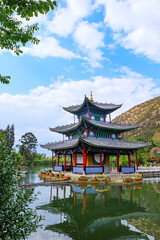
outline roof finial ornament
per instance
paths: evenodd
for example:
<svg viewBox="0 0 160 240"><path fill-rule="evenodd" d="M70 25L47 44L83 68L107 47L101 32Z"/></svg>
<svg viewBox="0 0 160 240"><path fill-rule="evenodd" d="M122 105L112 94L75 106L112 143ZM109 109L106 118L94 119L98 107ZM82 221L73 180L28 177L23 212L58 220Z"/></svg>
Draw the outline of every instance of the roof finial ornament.
<svg viewBox="0 0 160 240"><path fill-rule="evenodd" d="M93 102L92 92L91 90L90 97L90 101Z"/></svg>

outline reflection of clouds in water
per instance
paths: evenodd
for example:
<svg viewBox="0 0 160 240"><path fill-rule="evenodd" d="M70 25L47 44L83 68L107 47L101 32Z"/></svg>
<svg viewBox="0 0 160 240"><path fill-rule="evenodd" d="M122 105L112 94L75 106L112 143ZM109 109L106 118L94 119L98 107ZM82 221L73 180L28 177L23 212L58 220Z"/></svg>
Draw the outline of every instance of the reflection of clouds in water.
<svg viewBox="0 0 160 240"><path fill-rule="evenodd" d="M45 230L45 227L50 224L52 225L60 223L64 221L65 221L65 217L63 213L55 213L53 218L53 214L47 211L43 210L36 209L38 215L44 216L44 220L43 220L39 223L43 225L43 229L40 228L39 227L37 232L31 233L31 235L26 239L31 240L48 240L52 239L61 240L70 240L71 238L62 234L54 233L48 230ZM38 197L30 206L30 207L35 208L44 204L48 204L50 200L51 188L52 187L52 200L56 195L56 191L57 187L56 186L37 186L39 187L35 187L35 193L36 195L39 191L40 192L40 196L39 194ZM59 198L63 198L63 188L59 186L58 188L59 190L58 194ZM66 186L66 195L65 193L66 198L68 198L70 194L70 186Z"/></svg>
<svg viewBox="0 0 160 240"><path fill-rule="evenodd" d="M44 232L44 229L38 229L38 232L32 233L31 234L27 239L30 240L54 240L52 239L57 240L71 240L71 238L70 238L67 236L66 236L63 234L54 233L50 231L46 230Z"/></svg>

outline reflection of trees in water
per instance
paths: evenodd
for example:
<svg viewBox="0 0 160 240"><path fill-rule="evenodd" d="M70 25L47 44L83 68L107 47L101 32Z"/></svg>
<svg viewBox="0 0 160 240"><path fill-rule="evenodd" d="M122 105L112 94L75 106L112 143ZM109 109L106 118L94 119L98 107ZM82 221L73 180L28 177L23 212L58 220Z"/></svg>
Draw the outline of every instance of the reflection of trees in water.
<svg viewBox="0 0 160 240"><path fill-rule="evenodd" d="M159 228L160 217L154 217L154 215L152 216L146 216L138 218L129 219L128 222L129 223L131 224L141 231L146 233L147 234L152 236L157 240L159 240L160 238L160 226Z"/></svg>
<svg viewBox="0 0 160 240"><path fill-rule="evenodd" d="M141 199L142 205L146 210L160 215L160 210L159 206L160 202L160 195L158 192L157 194L157 189L159 192L159 188L160 184L152 183L154 184L145 184L141 190Z"/></svg>
<svg viewBox="0 0 160 240"><path fill-rule="evenodd" d="M129 219L128 222L129 223L136 227L140 230L146 233L155 237L155 239L159 240L160 238L160 229L159 225L160 219L160 210L159 206L160 202L160 184L155 183L151 184L144 184L142 188L138 190L141 192L141 206L146 209L144 210L151 213L155 213L154 215L150 216L146 216L138 218ZM135 189L133 189L134 193L133 195L134 197L134 201L138 202L139 197L138 197ZM123 198L128 199L129 199L129 192L125 191L127 192L123 192ZM156 213L156 217L155 215Z"/></svg>
<svg viewBox="0 0 160 240"><path fill-rule="evenodd" d="M121 224L121 219L139 219L147 215L144 208L140 206L140 189L135 189L131 188L126 190L119 186L110 188L98 187L97 186L94 188L90 187L69 186L57 187L53 190L51 186L51 193L50 198L53 199L50 203L37 208L40 209L46 210L52 213L63 213L65 216L65 222L64 220L60 223L52 225L47 226L46 229L49 230L67 235L73 239L92 239L92 240L100 238L105 240L107 235L107 239L111 239L120 237L123 239L127 238L130 239L136 239L142 237L143 234L141 233L131 231L129 227ZM65 194L68 193L68 196Z"/></svg>

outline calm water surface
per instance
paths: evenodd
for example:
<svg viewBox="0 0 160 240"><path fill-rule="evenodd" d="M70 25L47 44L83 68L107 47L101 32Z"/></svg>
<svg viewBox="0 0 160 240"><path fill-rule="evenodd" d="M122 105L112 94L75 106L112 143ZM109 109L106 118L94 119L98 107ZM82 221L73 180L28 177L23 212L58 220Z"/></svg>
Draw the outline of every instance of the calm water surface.
<svg viewBox="0 0 160 240"><path fill-rule="evenodd" d="M43 227L38 229L37 232L31 234L28 238L28 240L48 240L52 239L59 240L67 240L71 239L78 240L105 240L109 239L120 240L128 240L132 239L147 240L160 240L160 179L147 179L145 183L141 186L130 186L126 188L117 186L112 187L99 185L95 186L88 185L88 186L69 185L63 186L41 186L35 187L35 193L39 192L38 197L31 206L37 210L37 214L43 215L45 219L41 223ZM40 182L38 175L40 168L33 168L25 178L26 183Z"/></svg>

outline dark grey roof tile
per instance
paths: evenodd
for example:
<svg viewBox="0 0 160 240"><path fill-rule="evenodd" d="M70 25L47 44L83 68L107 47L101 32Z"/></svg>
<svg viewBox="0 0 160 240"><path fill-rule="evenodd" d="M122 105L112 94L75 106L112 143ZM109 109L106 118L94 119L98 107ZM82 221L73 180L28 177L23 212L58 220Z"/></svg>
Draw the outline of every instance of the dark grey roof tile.
<svg viewBox="0 0 160 240"><path fill-rule="evenodd" d="M151 143L137 142L125 141L111 140L96 138L85 137L81 137L81 138L69 141L64 141L52 143L49 143L45 145L42 145L40 146L49 150L59 150L73 148L77 145L79 141L81 141L89 145L100 148L117 149L130 149L132 150L146 147L151 145Z"/></svg>

